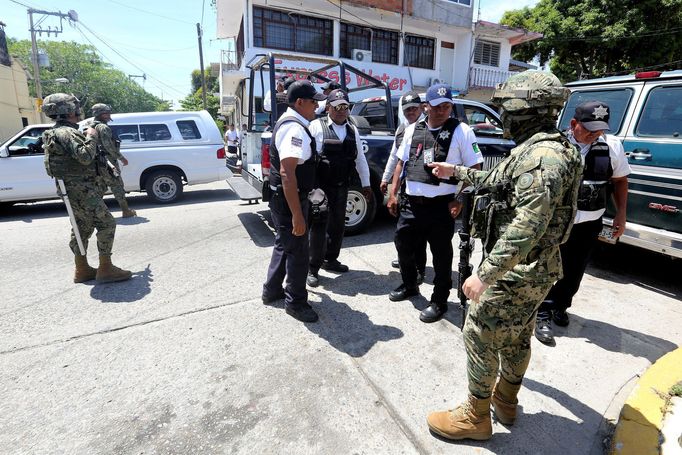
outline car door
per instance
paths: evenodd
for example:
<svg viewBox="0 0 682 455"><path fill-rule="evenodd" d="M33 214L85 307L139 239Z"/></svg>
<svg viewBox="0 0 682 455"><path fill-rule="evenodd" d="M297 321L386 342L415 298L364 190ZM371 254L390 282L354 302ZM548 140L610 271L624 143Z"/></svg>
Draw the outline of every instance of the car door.
<svg viewBox="0 0 682 455"><path fill-rule="evenodd" d="M682 80L646 82L638 104L638 115L634 118L623 143L632 171L629 177L628 220L643 225L675 232L681 232L682 220L680 213L682 206Z"/></svg>
<svg viewBox="0 0 682 455"><path fill-rule="evenodd" d="M19 135L9 140L3 146L7 151L7 156L0 157L0 197L2 201L36 200L57 197L54 180L47 175L44 164L44 152L38 142L43 132L49 127L43 126L28 127Z"/></svg>

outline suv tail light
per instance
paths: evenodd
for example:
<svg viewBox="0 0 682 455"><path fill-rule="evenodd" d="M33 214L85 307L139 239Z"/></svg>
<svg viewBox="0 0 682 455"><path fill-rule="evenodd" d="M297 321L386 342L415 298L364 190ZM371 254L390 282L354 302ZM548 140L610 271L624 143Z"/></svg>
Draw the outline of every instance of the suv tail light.
<svg viewBox="0 0 682 455"><path fill-rule="evenodd" d="M270 161L270 153L269 155L270 144L262 144L261 149L261 170L263 177L269 176L271 164Z"/></svg>
<svg viewBox="0 0 682 455"><path fill-rule="evenodd" d="M216 158L219 159L224 159L226 158L225 149L226 148L222 147L216 151Z"/></svg>

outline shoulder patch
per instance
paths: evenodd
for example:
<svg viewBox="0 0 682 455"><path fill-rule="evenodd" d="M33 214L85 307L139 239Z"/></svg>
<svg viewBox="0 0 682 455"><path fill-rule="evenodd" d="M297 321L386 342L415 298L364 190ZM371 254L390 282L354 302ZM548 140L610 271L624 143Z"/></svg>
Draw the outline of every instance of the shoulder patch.
<svg viewBox="0 0 682 455"><path fill-rule="evenodd" d="M303 143L302 139L298 137L293 137L292 136L291 141L292 146L301 148Z"/></svg>
<svg viewBox="0 0 682 455"><path fill-rule="evenodd" d="M529 173L524 173L519 176L517 183L518 188L522 190L524 190L530 188L533 183L534 179L533 175Z"/></svg>
<svg viewBox="0 0 682 455"><path fill-rule="evenodd" d="M474 142L472 145L473 151L478 154L482 152L481 151L479 147L477 142Z"/></svg>

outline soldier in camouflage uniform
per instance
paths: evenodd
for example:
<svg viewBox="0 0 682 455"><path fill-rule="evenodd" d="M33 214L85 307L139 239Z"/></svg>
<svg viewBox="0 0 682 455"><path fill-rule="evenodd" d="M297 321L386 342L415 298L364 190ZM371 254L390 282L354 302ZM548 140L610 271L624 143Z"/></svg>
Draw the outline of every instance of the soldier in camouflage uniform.
<svg viewBox="0 0 682 455"><path fill-rule="evenodd" d="M433 432L448 439L489 439L492 435L490 402L500 423L511 425L516 417L517 395L530 359L530 345L537 309L554 282L562 275L559 245L566 241L575 215L577 194L582 168L580 154L555 127L558 114L569 93L554 75L537 71L527 71L511 77L494 92L492 101L502 108L502 119L506 137L511 137L520 145L513 149L511 155L490 171L479 171L443 163L432 163L433 173L440 178L454 176L475 187L475 195L472 219L473 235L481 239L484 247L484 258L477 271L463 284L463 292L472 300L463 331L467 355L468 399L455 410L431 413L426 421Z"/></svg>
<svg viewBox="0 0 682 455"><path fill-rule="evenodd" d="M87 139L78 129L80 113L80 102L75 96L61 93L55 93L44 98L42 109L47 116L56 121L54 127L44 132L42 137L46 170L49 176L63 181L85 249L89 238L96 228L100 263L97 269L90 267L86 256L81 255L75 235L72 229L70 247L75 256L75 271L74 282L79 283L95 279L99 282L109 282L126 280L131 277L131 272L114 266L111 262L111 256L116 226L115 222L103 200L103 195L106 187L98 175L96 165L96 131L89 127Z"/></svg>
<svg viewBox="0 0 682 455"><path fill-rule="evenodd" d="M136 216L136 212L129 208L128 204L125 198L125 191L118 161L120 161L124 166L128 166L128 160L120 153L120 142L111 129L107 124L111 119L111 114L112 110L110 105L99 103L92 106L92 112L94 119L91 125L97 132L97 139L98 153L102 153L100 174L103 180L110 189L122 210L122 217L131 217Z"/></svg>

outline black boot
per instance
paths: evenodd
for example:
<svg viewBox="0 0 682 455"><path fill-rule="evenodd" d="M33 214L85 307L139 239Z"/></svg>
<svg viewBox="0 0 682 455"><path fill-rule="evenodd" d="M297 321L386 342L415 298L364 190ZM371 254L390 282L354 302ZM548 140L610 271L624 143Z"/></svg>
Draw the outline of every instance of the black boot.
<svg viewBox="0 0 682 455"><path fill-rule="evenodd" d="M397 288L389 293L389 299L392 301L401 301L413 296L419 295L419 291L418 287L411 287L409 288L404 285L406 284L402 284Z"/></svg>
<svg viewBox="0 0 682 455"><path fill-rule="evenodd" d="M309 270L306 281L307 285L311 287L317 287L319 284L319 278L318 271Z"/></svg>
<svg viewBox="0 0 682 455"><path fill-rule="evenodd" d="M391 266L394 268L399 269L400 267L399 261L396 259L391 262Z"/></svg>
<svg viewBox="0 0 682 455"><path fill-rule="evenodd" d="M421 312L419 317L422 322L429 323L435 322L441 319L447 310L448 308L446 303L441 303L431 302L429 306Z"/></svg>
<svg viewBox="0 0 682 455"><path fill-rule="evenodd" d="M569 325L569 317L566 311L567 310L554 310L552 314L552 319L554 323L558 326L565 327Z"/></svg>
<svg viewBox="0 0 682 455"><path fill-rule="evenodd" d="M536 319L536 325L534 333L536 338L542 343L548 345L554 345L555 343L551 322L551 313L548 311L538 311Z"/></svg>

